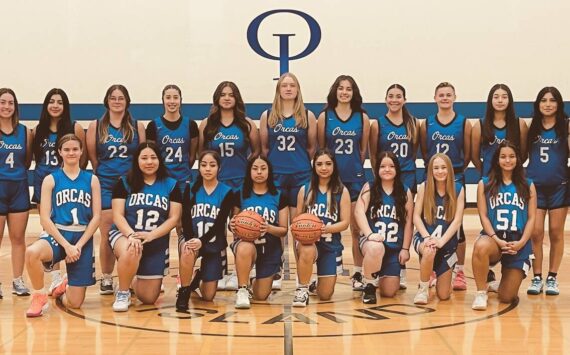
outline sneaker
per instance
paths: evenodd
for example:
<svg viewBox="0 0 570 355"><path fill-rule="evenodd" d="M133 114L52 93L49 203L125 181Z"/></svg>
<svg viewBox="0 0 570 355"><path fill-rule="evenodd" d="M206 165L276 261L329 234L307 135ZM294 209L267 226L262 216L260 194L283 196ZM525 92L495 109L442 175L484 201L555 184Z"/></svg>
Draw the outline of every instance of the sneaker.
<svg viewBox="0 0 570 355"><path fill-rule="evenodd" d="M189 302L192 290L191 290L190 286L183 286L185 287L180 287L180 289L178 289L176 301L176 311L179 312L187 312L189 309Z"/></svg>
<svg viewBox="0 0 570 355"><path fill-rule="evenodd" d="M218 280L217 286L217 290L220 291L226 290L226 284L229 277L229 275L223 275L222 279Z"/></svg>
<svg viewBox="0 0 570 355"><path fill-rule="evenodd" d="M352 290L355 291L363 291L364 289L363 277L361 273L359 272L353 272L355 273L351 276L352 286Z"/></svg>
<svg viewBox="0 0 570 355"><path fill-rule="evenodd" d="M313 280L309 285L308 290L310 296L317 296L317 280Z"/></svg>
<svg viewBox="0 0 570 355"><path fill-rule="evenodd" d="M274 277L272 284L272 290L281 290L282 288L282 276L279 272L278 274L275 274Z"/></svg>
<svg viewBox="0 0 570 355"><path fill-rule="evenodd" d="M462 271L458 271L453 281L453 290L458 291L462 291L467 289L467 284L464 272Z"/></svg>
<svg viewBox="0 0 570 355"><path fill-rule="evenodd" d="M67 288L68 282L68 278L64 276L64 277L60 279L60 283L53 289L51 294L53 298L58 298L65 294Z"/></svg>
<svg viewBox="0 0 570 355"><path fill-rule="evenodd" d="M362 302L365 304L377 304L376 288L373 284L369 283L365 286L362 296Z"/></svg>
<svg viewBox="0 0 570 355"><path fill-rule="evenodd" d="M477 291L475 298L472 304L472 309L475 310L486 310L487 306L487 302L488 298L487 293L486 291Z"/></svg>
<svg viewBox="0 0 570 355"><path fill-rule="evenodd" d="M164 293L165 291L164 283L162 282L161 281L160 292L160 293Z"/></svg>
<svg viewBox="0 0 570 355"><path fill-rule="evenodd" d="M543 285L542 280L540 277L536 276L531 280L531 283L528 288L527 290L527 294L532 295L537 295L543 292Z"/></svg>
<svg viewBox="0 0 570 355"><path fill-rule="evenodd" d="M54 289L61 284L63 278L60 272L56 274L54 274L52 281L48 289L48 296L51 296Z"/></svg>
<svg viewBox="0 0 570 355"><path fill-rule="evenodd" d="M559 291L557 279L554 277L550 276L546 278L545 289L545 294L548 295L559 295Z"/></svg>
<svg viewBox="0 0 570 355"><path fill-rule="evenodd" d="M309 303L309 293L307 288L297 288L295 292L292 304L293 307L306 307Z"/></svg>
<svg viewBox="0 0 570 355"><path fill-rule="evenodd" d="M429 288L432 288L436 286L437 284L437 274L433 271L430 276L429 282L428 284Z"/></svg>
<svg viewBox="0 0 570 355"><path fill-rule="evenodd" d="M237 290L236 295L235 308L238 309L249 309L250 307L250 298L251 296L249 291L247 287L241 287Z"/></svg>
<svg viewBox="0 0 570 355"><path fill-rule="evenodd" d="M110 295L114 293L113 282L112 275L106 274L104 274L100 282L100 295Z"/></svg>
<svg viewBox="0 0 570 355"><path fill-rule="evenodd" d="M12 293L18 296L27 296L31 295L29 290L26 286L21 276L13 280L13 288Z"/></svg>
<svg viewBox="0 0 570 355"><path fill-rule="evenodd" d="M181 288L181 284L180 277L181 276L177 275L176 280L177 284L176 282L177 288L176 287L177 291Z"/></svg>
<svg viewBox="0 0 570 355"><path fill-rule="evenodd" d="M130 297L131 296L130 291L122 291L118 290L116 293L115 300L112 306L114 312L126 312L131 304Z"/></svg>
<svg viewBox="0 0 570 355"><path fill-rule="evenodd" d="M499 288L500 284L500 282L495 280L488 283L487 287L487 291L489 292L498 293Z"/></svg>
<svg viewBox="0 0 570 355"><path fill-rule="evenodd" d="M38 317L42 316L45 311L49 308L48 298L47 294L36 293L32 296L32 300L30 306L26 312L26 316L31 318L34 317Z"/></svg>
<svg viewBox="0 0 570 355"><path fill-rule="evenodd" d="M406 269L401 269L400 274L400 289L403 290L407 289L407 288Z"/></svg>
<svg viewBox="0 0 570 355"><path fill-rule="evenodd" d="M429 294L428 293L429 287L423 287L419 286L416 294L414 298L414 304L425 305L428 303Z"/></svg>
<svg viewBox="0 0 570 355"><path fill-rule="evenodd" d="M234 273L232 273L227 279L225 287L225 290L229 290L236 291L238 290L238 284L237 275Z"/></svg>

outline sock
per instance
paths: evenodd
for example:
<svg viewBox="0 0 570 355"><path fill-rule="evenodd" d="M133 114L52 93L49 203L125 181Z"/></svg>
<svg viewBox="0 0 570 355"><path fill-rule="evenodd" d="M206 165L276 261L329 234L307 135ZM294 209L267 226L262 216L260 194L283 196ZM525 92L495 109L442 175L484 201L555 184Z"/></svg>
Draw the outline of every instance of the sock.
<svg viewBox="0 0 570 355"><path fill-rule="evenodd" d="M307 284L299 284L298 287L299 289L303 289L308 290L309 285Z"/></svg>
<svg viewBox="0 0 570 355"><path fill-rule="evenodd" d="M538 277L541 281L542 279L542 274L540 273L537 274L536 272L534 275L534 277Z"/></svg>
<svg viewBox="0 0 570 355"><path fill-rule="evenodd" d="M552 278L556 279L557 275L557 273L553 272L548 272L548 274L547 278L551 278L552 276Z"/></svg>
<svg viewBox="0 0 570 355"><path fill-rule="evenodd" d="M353 266L353 273L360 272L358 273L362 273L362 266Z"/></svg>
<svg viewBox="0 0 570 355"><path fill-rule="evenodd" d="M33 294L37 294L46 295L47 293L47 289L46 291L45 287L43 288L34 290L33 293Z"/></svg>
<svg viewBox="0 0 570 355"><path fill-rule="evenodd" d="M459 272L463 272L464 270L464 265L460 265L456 264L454 270L456 273Z"/></svg>
<svg viewBox="0 0 570 355"><path fill-rule="evenodd" d="M419 288L422 289L427 289L429 285L429 281L420 281L419 284Z"/></svg>
<svg viewBox="0 0 570 355"><path fill-rule="evenodd" d="M52 281L57 280L55 279L61 278L61 271L59 270L52 270L49 274L51 278Z"/></svg>
<svg viewBox="0 0 570 355"><path fill-rule="evenodd" d="M107 274L103 273L102 276L103 279L112 279L112 274Z"/></svg>
<svg viewBox="0 0 570 355"><path fill-rule="evenodd" d="M480 294L486 295L487 293L487 291L485 290L478 290L477 293Z"/></svg>
<svg viewBox="0 0 570 355"><path fill-rule="evenodd" d="M373 286L378 287L379 280L377 278L371 279L369 279L365 277L363 278L363 282L366 286L368 284L372 284Z"/></svg>

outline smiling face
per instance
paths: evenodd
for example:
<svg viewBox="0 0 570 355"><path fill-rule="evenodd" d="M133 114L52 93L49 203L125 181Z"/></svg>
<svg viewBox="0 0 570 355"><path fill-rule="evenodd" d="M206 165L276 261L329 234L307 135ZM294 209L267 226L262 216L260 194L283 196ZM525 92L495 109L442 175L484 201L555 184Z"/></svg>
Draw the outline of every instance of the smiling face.
<svg viewBox="0 0 570 355"><path fill-rule="evenodd" d="M504 171L511 171L511 172L515 169L517 162L516 152L510 147L502 147L499 154L499 164L500 168Z"/></svg>
<svg viewBox="0 0 570 355"><path fill-rule="evenodd" d="M353 89L351 84L350 81L346 80L341 80L337 89L337 99L339 103L350 103L352 99L353 95Z"/></svg>
<svg viewBox="0 0 570 355"><path fill-rule="evenodd" d="M379 166L378 169L378 175L382 180L387 181L392 181L395 179L396 175L396 167L392 159L388 157L384 157L381 161Z"/></svg>
<svg viewBox="0 0 570 355"><path fill-rule="evenodd" d="M222 90L220 94L219 102L218 103L220 107L224 110L233 110L236 104L236 100L232 89L230 86L225 86Z"/></svg>
<svg viewBox="0 0 570 355"><path fill-rule="evenodd" d="M109 111L113 113L119 114L123 114L126 110L127 103L126 102L126 98L122 91L118 89L114 89L111 93L108 98L108 101Z"/></svg>
<svg viewBox="0 0 570 355"><path fill-rule="evenodd" d="M404 94L402 90L398 88L391 88L387 93L385 100L387 106L389 111L393 113L400 112L406 101Z"/></svg>
<svg viewBox="0 0 570 355"><path fill-rule="evenodd" d="M550 117L555 116L558 108L558 104L552 93L548 92L541 98L541 99L539 103L539 108L542 115L546 117Z"/></svg>
<svg viewBox="0 0 570 355"><path fill-rule="evenodd" d="M78 140L68 140L62 144L58 150L58 152L62 159L65 165L75 165L79 164L79 162L82 152L81 145Z"/></svg>
<svg viewBox="0 0 570 355"><path fill-rule="evenodd" d="M168 88L164 93L163 97L163 101L165 112L172 113L177 113L180 111L181 101L181 96L177 89L172 88Z"/></svg>
<svg viewBox="0 0 570 355"><path fill-rule="evenodd" d="M289 76L285 76L281 82L279 86L279 92L282 100L294 100L297 98L298 92L298 86L296 82L293 78Z"/></svg>
<svg viewBox="0 0 570 355"><path fill-rule="evenodd" d="M334 163L332 159L326 154L321 154L315 161L315 170L319 178L324 178L322 179L330 178L333 173L334 167Z"/></svg>
<svg viewBox="0 0 570 355"><path fill-rule="evenodd" d="M455 92L453 88L449 87L441 87L436 91L434 99L437 105L440 110L449 109L453 108L453 104L456 98Z"/></svg>
<svg viewBox="0 0 570 355"><path fill-rule="evenodd" d="M434 179L437 182L446 182L448 174L448 168L446 162L442 159L438 157L438 158L434 159L433 164L432 171Z"/></svg>
<svg viewBox="0 0 570 355"><path fill-rule="evenodd" d="M217 179L219 167L217 162L213 155L209 154L205 154L202 158L199 163L199 171L204 181L213 181Z"/></svg>
<svg viewBox="0 0 570 355"><path fill-rule="evenodd" d="M7 119L12 119L13 116L15 111L15 100L13 96L9 93L5 93L0 96L0 118Z"/></svg>
<svg viewBox="0 0 570 355"><path fill-rule="evenodd" d="M144 176L154 176L158 170L159 164L159 159L153 149L149 147L142 149L138 158L139 167Z"/></svg>

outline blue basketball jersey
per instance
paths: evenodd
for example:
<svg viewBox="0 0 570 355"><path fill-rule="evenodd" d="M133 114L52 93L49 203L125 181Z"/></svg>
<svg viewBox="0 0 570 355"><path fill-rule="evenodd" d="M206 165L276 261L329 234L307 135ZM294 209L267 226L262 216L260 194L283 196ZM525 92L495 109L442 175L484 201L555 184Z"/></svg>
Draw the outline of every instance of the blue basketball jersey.
<svg viewBox="0 0 570 355"><path fill-rule="evenodd" d="M378 141L378 152L370 152L373 154L383 151L389 151L394 153L398 158L402 172L410 172L415 171L415 155L413 142L410 138L405 124L395 125L387 116L382 116L378 118L378 128L379 132Z"/></svg>
<svg viewBox="0 0 570 355"><path fill-rule="evenodd" d="M48 136L40 143L41 152L41 156L39 160L36 164L34 171L34 177L41 179L57 170L60 164L57 152L56 144L57 138L57 132L50 132Z"/></svg>
<svg viewBox="0 0 570 355"><path fill-rule="evenodd" d="M497 235L502 235L498 232L514 232L514 234L519 236L523 233L528 217L528 204L522 197L517 194L515 183L510 183L509 185L499 184L497 195L491 198L489 192L486 193L487 207L487 215ZM484 177L482 181L485 186L489 183L488 178ZM529 186L533 183L527 179Z"/></svg>
<svg viewBox="0 0 570 355"><path fill-rule="evenodd" d="M452 121L446 125L441 124L438 119L437 115L428 116L426 130L427 146L428 156L424 159L427 163L431 157L437 153L445 153L450 159L454 169L463 169L464 163L464 130L466 119L462 114L456 114Z"/></svg>
<svg viewBox="0 0 570 355"><path fill-rule="evenodd" d="M24 125L20 123L15 128L12 133L8 134L0 131L0 180L4 180L19 181L27 179L26 157L27 129Z"/></svg>
<svg viewBox="0 0 570 355"><path fill-rule="evenodd" d="M274 173L281 174L294 174L311 170L310 158L307 151L308 129L295 126L295 119L291 116L280 121L273 127L268 126L268 133L269 149L268 158L273 166Z"/></svg>
<svg viewBox="0 0 570 355"><path fill-rule="evenodd" d="M199 238L209 231L209 230L213 225L220 211L222 203L228 194L232 193L231 187L220 182L219 181L216 187L209 195L202 185L196 192L193 200L194 204L191 208L192 228L194 237ZM205 252L219 252L218 248L216 245L216 236L208 241L203 246ZM221 243L225 245L227 243Z"/></svg>
<svg viewBox="0 0 570 355"><path fill-rule="evenodd" d="M382 200L382 204L378 210L369 210L367 213L367 218L369 226L374 233L378 233L385 236L384 244L386 248L397 250L401 249L403 245L405 221L399 222L397 216L395 200L391 194L389 195L382 191L381 200Z"/></svg>
<svg viewBox="0 0 570 355"><path fill-rule="evenodd" d="M360 153L363 130L363 117L361 112L353 112L346 121L342 121L338 116L334 110L327 110L325 114L325 138L327 147L335 156L342 182L360 182L365 180L364 169L360 157Z"/></svg>
<svg viewBox="0 0 570 355"><path fill-rule="evenodd" d="M487 142L481 141L480 148L480 156L483 162L482 167L482 177L488 176L491 170L492 159L498 147L506 138L507 133L507 129L506 125L500 129L494 126L493 125L494 138L491 143ZM480 121L480 126L483 127L483 118ZM517 120L517 124L519 124Z"/></svg>
<svg viewBox="0 0 570 355"><path fill-rule="evenodd" d="M433 224L428 224L422 214L422 220L429 234L437 238L441 238L445 234L451 223L445 220L445 199L436 192L435 195L436 209L436 213L435 218ZM459 182L455 182L455 187L457 199L459 195L463 188L462 184ZM458 239L453 237L448 242L446 246L453 244L457 244ZM424 195L424 199L431 197Z"/></svg>
<svg viewBox="0 0 570 355"><path fill-rule="evenodd" d="M156 130L156 142L160 150L166 168L170 176L178 181L191 181L190 150L191 139L190 134L190 119L187 117L181 117L178 125L176 129L170 129L165 123L164 117L158 117L153 120Z"/></svg>
<svg viewBox="0 0 570 355"><path fill-rule="evenodd" d="M549 130L542 129L536 140L530 143L529 152L529 160L527 168L527 176L537 185L558 185L567 182L568 148L566 137L558 137L554 126Z"/></svg>
<svg viewBox="0 0 570 355"><path fill-rule="evenodd" d="M316 199L312 206L309 206L306 212L314 215L320 218L324 225L336 224L340 219L340 205L341 195L336 195L336 212L332 214L327 206L327 194L317 190ZM332 251L342 251L343 247L341 241L341 233L334 233L329 235L323 235L318 242L325 248ZM309 185L305 185L305 202L309 197L308 193L309 191Z"/></svg>
<svg viewBox="0 0 570 355"><path fill-rule="evenodd" d="M98 176L109 177L114 177L125 176L132 166L132 158L139 143L139 139L137 127L137 122L133 120L133 127L135 127L133 139L130 143L125 141L123 133L118 129L109 124L108 129L108 135L103 145L99 141L98 128L96 137L97 141L97 155L99 164L96 173ZM99 121L97 126L101 123Z"/></svg>
<svg viewBox="0 0 570 355"><path fill-rule="evenodd" d="M51 200L52 198L51 218L54 223L65 226L87 226L93 217L92 204L92 191L91 186L93 173L82 170L76 178L72 179L64 172L62 168L59 168L52 173L55 184L52 193Z"/></svg>
<svg viewBox="0 0 570 355"><path fill-rule="evenodd" d="M221 161L221 169L218 177L220 180L237 179L245 178L245 171L248 157L251 151L250 146L246 142L244 132L234 123L228 126L220 125L218 132L214 135L213 140L208 143L208 149L214 150L220 153Z"/></svg>
<svg viewBox="0 0 570 355"><path fill-rule="evenodd" d="M262 195L258 195L252 191L249 197L245 198L243 196L243 192L240 190L241 202L240 200L241 206L239 206L241 210L249 210L257 213L263 217L267 223L276 226L279 224L279 211L280 193L278 190L276 195L272 195L268 192ZM269 236L279 239L279 238L267 233L265 236L261 237L254 242L257 244L265 244Z"/></svg>

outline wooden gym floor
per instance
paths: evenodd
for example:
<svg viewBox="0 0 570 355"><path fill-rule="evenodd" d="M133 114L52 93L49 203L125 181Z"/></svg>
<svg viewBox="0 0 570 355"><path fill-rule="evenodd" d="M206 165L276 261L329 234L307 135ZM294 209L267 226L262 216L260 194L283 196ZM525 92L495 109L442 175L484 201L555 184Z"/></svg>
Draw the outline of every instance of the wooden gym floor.
<svg viewBox="0 0 570 355"><path fill-rule="evenodd" d="M468 241L466 272L468 279L468 292L453 292L451 300L440 303L436 300L432 290L430 303L425 307L416 307L412 303L419 275L417 255L413 252L408 267L408 290L400 291L394 299L382 298L377 305L362 305L359 294L351 291L348 273L352 268L350 248L345 248L344 255L345 276L340 276L332 302L319 302L314 296L306 309L290 308L295 282L295 262L291 251L282 290L274 292L268 302L255 302L250 310L235 310L233 291L219 291L213 303L192 298L190 314L175 313L174 306L176 293L177 255L172 251L170 276L165 279L166 291L159 299L155 307L136 305L126 313L114 313L111 308L114 296L99 296L98 285L89 288L82 310L67 310L52 298L47 314L38 319L27 319L24 314L31 298L11 296L10 242L6 235L0 251L0 278L5 299L0 300L0 354L18 353L147 354L172 353L219 354L309 354L323 352L328 354L427 353L449 354L505 352L513 354L561 354L570 351L570 250L568 243L559 276L561 296L526 296L529 278L522 282L519 304L499 304L495 294L490 294L488 311L479 312L470 309L475 289L471 269L471 247L480 227L476 211L472 209L466 213L464 220ZM31 214L26 241L29 245L36 239L40 231L38 214ZM345 247L350 245L349 234L344 233ZM548 242L545 240L545 255L548 255ZM171 246L176 245L173 237Z"/></svg>

